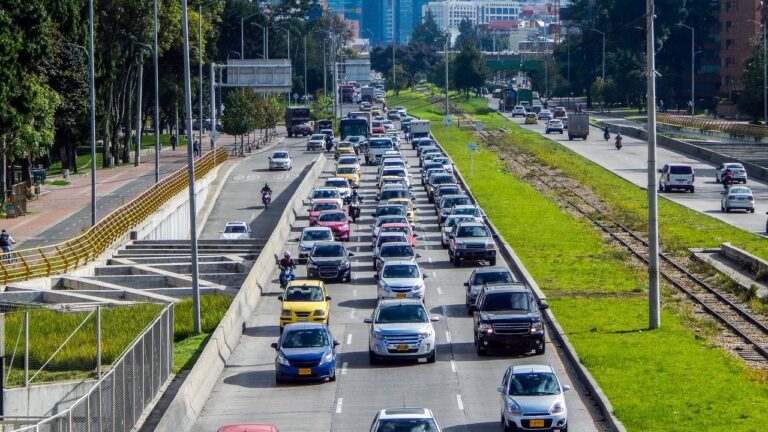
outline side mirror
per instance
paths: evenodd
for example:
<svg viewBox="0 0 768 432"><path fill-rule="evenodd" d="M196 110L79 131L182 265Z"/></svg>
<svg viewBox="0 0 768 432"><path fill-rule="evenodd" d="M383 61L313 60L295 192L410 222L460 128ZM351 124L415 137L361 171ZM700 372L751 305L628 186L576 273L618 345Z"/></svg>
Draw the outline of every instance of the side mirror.
<svg viewBox="0 0 768 432"><path fill-rule="evenodd" d="M331 296L327 296L326 295L325 300L328 301L332 300L332 297Z"/></svg>
<svg viewBox="0 0 768 432"><path fill-rule="evenodd" d="M543 310L549 309L549 304L543 301L539 303L539 307L542 311Z"/></svg>
<svg viewBox="0 0 768 432"><path fill-rule="evenodd" d="M420 254L416 254L415 256L416 258L420 258L423 256Z"/></svg>
<svg viewBox="0 0 768 432"><path fill-rule="evenodd" d="M276 343L272 343L271 346L272 348L277 350L278 348L278 344Z"/></svg>
<svg viewBox="0 0 768 432"><path fill-rule="evenodd" d="M497 392L502 393L504 393L504 387L500 386L498 387L497 388Z"/></svg>
<svg viewBox="0 0 768 432"><path fill-rule="evenodd" d="M663 170L662 169L658 169L658 173L663 173Z"/></svg>
<svg viewBox="0 0 768 432"><path fill-rule="evenodd" d="M469 283L468 282L464 282L463 285L463 286L468 287L469 287Z"/></svg>
<svg viewBox="0 0 768 432"><path fill-rule="evenodd" d="M418 238L418 234L414 233L413 232L413 237L416 238Z"/></svg>
<svg viewBox="0 0 768 432"><path fill-rule="evenodd" d="M370 317L368 317L364 319L364 323L371 324L372 322L372 318Z"/></svg>
<svg viewBox="0 0 768 432"><path fill-rule="evenodd" d="M423 274L422 277L423 279L427 279L429 276L427 274Z"/></svg>
<svg viewBox="0 0 768 432"><path fill-rule="evenodd" d="M348 256L351 257L355 256L355 254L351 252L348 252Z"/></svg>
<svg viewBox="0 0 768 432"><path fill-rule="evenodd" d="M440 317L438 316L430 316L430 321L433 322L438 322L440 319Z"/></svg>
<svg viewBox="0 0 768 432"><path fill-rule="evenodd" d="M375 274L374 277L375 280L379 280L380 278L378 274Z"/></svg>
<svg viewBox="0 0 768 432"><path fill-rule="evenodd" d="M369 227L373 229L374 228L374 224L370 224Z"/></svg>
<svg viewBox="0 0 768 432"><path fill-rule="evenodd" d="M279 297L278 295L277 300L282 301L284 300L282 299L284 299L282 295L280 296Z"/></svg>
<svg viewBox="0 0 768 432"><path fill-rule="evenodd" d="M270 160L273 158L270 156L267 158Z"/></svg>
<svg viewBox="0 0 768 432"><path fill-rule="evenodd" d="M334 348L340 345L340 342L337 340L333 340L333 344L332 342Z"/></svg>
<svg viewBox="0 0 768 432"><path fill-rule="evenodd" d="M565 384L562 387L563 391L568 391L572 388L569 385Z"/></svg>
<svg viewBox="0 0 768 432"><path fill-rule="evenodd" d="M371 216L375 218L376 217L375 213L371 213Z"/></svg>

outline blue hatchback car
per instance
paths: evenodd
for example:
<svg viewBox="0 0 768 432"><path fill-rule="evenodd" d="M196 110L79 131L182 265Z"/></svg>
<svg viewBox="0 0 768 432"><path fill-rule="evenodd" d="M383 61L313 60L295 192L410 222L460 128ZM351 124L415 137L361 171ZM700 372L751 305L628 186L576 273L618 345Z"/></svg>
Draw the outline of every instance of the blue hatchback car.
<svg viewBox="0 0 768 432"><path fill-rule="evenodd" d="M308 380L323 380L336 381L336 356L335 349L339 342L334 340L326 325L322 323L293 323L285 326L277 343L273 343L272 347L277 350L277 356L275 360L276 376L276 382Z"/></svg>

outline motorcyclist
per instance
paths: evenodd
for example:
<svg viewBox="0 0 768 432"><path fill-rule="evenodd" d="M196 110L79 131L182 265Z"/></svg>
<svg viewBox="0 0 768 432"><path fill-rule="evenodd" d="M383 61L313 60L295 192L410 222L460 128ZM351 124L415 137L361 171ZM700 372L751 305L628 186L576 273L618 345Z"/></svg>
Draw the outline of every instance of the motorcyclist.
<svg viewBox="0 0 768 432"><path fill-rule="evenodd" d="M267 183L266 182L264 186L261 190L262 195L265 193L269 193L270 195L272 194L272 190L271 189Z"/></svg>
<svg viewBox="0 0 768 432"><path fill-rule="evenodd" d="M296 266L293 260L292 260L290 251L285 251L283 257L284 258L281 258L279 262L279 266L281 270L290 269L296 269Z"/></svg>
<svg viewBox="0 0 768 432"><path fill-rule="evenodd" d="M620 149L622 146L622 137L620 133L620 132L616 134L615 141L615 145L617 149Z"/></svg>
<svg viewBox="0 0 768 432"><path fill-rule="evenodd" d="M731 170L730 169L726 169L723 174L722 182L724 186L725 189L727 190L732 186L734 182L733 178L733 174Z"/></svg>
<svg viewBox="0 0 768 432"><path fill-rule="evenodd" d="M353 190L349 198L347 198L347 203L349 206L348 211L349 215L354 223L360 215L360 205L362 202L362 197L358 194L356 190Z"/></svg>
<svg viewBox="0 0 768 432"><path fill-rule="evenodd" d="M607 125L604 129L604 138L606 141L610 139L610 129Z"/></svg>

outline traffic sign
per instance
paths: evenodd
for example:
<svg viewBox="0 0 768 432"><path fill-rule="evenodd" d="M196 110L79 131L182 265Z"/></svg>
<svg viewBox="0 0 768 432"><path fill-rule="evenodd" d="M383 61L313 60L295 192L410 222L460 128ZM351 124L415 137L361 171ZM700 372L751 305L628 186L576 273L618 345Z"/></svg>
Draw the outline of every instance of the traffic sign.
<svg viewBox="0 0 768 432"><path fill-rule="evenodd" d="M478 121L475 125L475 128L478 132L483 130L484 128L484 124L482 122Z"/></svg>
<svg viewBox="0 0 768 432"><path fill-rule="evenodd" d="M468 145L468 148L470 152L474 152L476 149L476 144L474 142L470 142Z"/></svg>
<svg viewBox="0 0 768 432"><path fill-rule="evenodd" d="M443 120L443 122L445 126L449 126L451 124L452 120L450 116L445 116Z"/></svg>

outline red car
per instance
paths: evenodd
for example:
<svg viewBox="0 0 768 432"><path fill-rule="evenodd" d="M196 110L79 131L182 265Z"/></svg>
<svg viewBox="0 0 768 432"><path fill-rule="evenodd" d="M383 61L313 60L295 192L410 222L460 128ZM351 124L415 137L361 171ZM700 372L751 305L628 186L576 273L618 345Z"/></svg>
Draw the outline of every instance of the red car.
<svg viewBox="0 0 768 432"><path fill-rule="evenodd" d="M278 428L271 424L267 424L262 423L258 424L239 424L222 426L222 427L218 429L218 432L279 432Z"/></svg>
<svg viewBox="0 0 768 432"><path fill-rule="evenodd" d="M385 129L384 125L382 121L373 121L372 123L371 130L373 134L383 134L385 133Z"/></svg>
<svg viewBox="0 0 768 432"><path fill-rule="evenodd" d="M341 241L349 241L350 237L350 229L349 220L345 212L341 210L329 210L320 212L315 225L317 226L330 228L335 238Z"/></svg>
<svg viewBox="0 0 768 432"><path fill-rule="evenodd" d="M416 239L417 235L413 232L412 228L409 224L401 223L386 223L381 226L379 233L394 232L401 232L405 234L408 242L415 250L416 247Z"/></svg>
<svg viewBox="0 0 768 432"><path fill-rule="evenodd" d="M312 227L317 225L317 219L322 211L333 210L340 210L337 200L329 199L317 199L308 212L309 212L309 226Z"/></svg>

